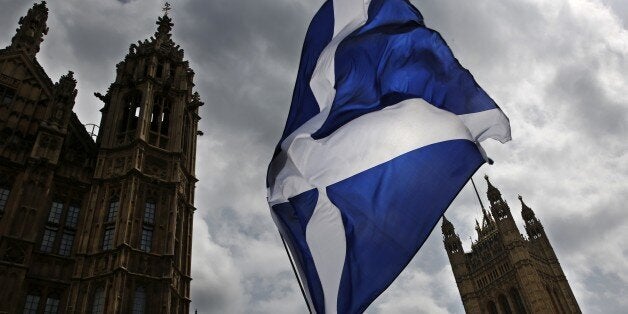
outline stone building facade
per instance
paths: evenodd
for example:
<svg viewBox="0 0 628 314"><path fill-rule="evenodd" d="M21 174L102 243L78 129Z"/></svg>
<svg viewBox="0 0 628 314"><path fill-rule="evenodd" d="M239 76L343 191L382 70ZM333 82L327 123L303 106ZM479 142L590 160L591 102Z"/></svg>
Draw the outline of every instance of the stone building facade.
<svg viewBox="0 0 628 314"><path fill-rule="evenodd" d="M481 224L476 221L477 240L471 244L471 252L464 252L460 238L455 232L454 226L447 219L443 218L442 230L445 247L463 303L466 313L508 314L513 313L581 313L580 309L555 253L541 223L532 209L525 204L520 196L521 212L525 225L527 238L520 233L514 221L508 204L502 198L500 191L492 185L486 176L488 187L487 195L490 203L490 213L482 208L483 216Z"/></svg>
<svg viewBox="0 0 628 314"><path fill-rule="evenodd" d="M189 313L192 225L194 209L196 138L201 102L198 93L193 92L194 73L184 59L183 51L171 38L172 20L166 13L157 20L157 30L154 36L131 46L125 59L117 65L116 78L105 95L94 94L104 102L98 136L94 139L73 111L76 94L76 82L71 71L55 83L46 74L36 57L48 28L46 24L48 13L46 2L34 5L19 21L19 26L9 46L0 51L0 286L0 313Z"/></svg>

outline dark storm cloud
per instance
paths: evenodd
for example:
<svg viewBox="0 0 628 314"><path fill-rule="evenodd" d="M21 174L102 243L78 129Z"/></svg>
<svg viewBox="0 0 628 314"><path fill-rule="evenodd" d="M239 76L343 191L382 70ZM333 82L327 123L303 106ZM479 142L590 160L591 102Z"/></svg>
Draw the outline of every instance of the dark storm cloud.
<svg viewBox="0 0 628 314"><path fill-rule="evenodd" d="M628 34L626 30L626 1L616 0L495 1L425 0L414 2L424 15L427 25L443 35L460 61L508 114L513 128L513 142L503 145L487 141L485 147L497 165L482 168L475 179L484 198L486 188L480 174L488 173L511 207L515 219L521 224L518 194L522 194L544 224L584 313L618 313L628 305L622 300L628 281L628 253L622 240L628 237L628 216L623 213L628 200L628 145L625 141L628 97ZM200 127L206 134L199 138L197 170L198 181L194 228L192 306L202 313L304 313L305 306L265 203L265 171L288 111L303 38L310 19L322 1L302 0L182 0L171 1L175 43L180 44L195 73L196 88L205 102ZM115 64L122 60L130 44L153 35L162 4L151 0L112 1L50 0L49 31L38 57L54 81L72 68L79 80L79 94L75 109L84 122L98 122L101 105L91 94L105 91L114 78ZM412 263L367 312L372 313L460 313L463 307L442 244L439 224ZM467 185L447 212L468 251L479 209L473 190ZM0 0L1 45L8 45L18 19L31 4L27 1Z"/></svg>
<svg viewBox="0 0 628 314"><path fill-rule="evenodd" d="M199 61L197 72L207 88L205 92L212 98L212 113L208 112L208 116L221 116L209 126L217 132L225 132L271 146L277 135L276 121L284 118L292 90L292 82L295 75L294 68L298 62L300 46L306 26L304 22L312 12L313 7L308 10L300 2L287 1L195 1L185 3L178 13L182 16L177 25L177 31L191 58ZM207 16L199 15L198 12L205 12ZM254 124L258 128L250 128Z"/></svg>

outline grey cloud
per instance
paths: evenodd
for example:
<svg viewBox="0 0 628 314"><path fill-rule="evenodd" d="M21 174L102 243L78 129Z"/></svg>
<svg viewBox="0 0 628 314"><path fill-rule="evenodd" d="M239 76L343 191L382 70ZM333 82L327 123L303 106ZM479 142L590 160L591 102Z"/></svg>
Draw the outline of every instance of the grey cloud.
<svg viewBox="0 0 628 314"><path fill-rule="evenodd" d="M563 112L573 118L573 128L584 128L593 138L602 137L611 134L626 134L628 130L628 104L618 102L607 95L601 87L601 82L597 80L598 72L595 64L579 64L559 69L552 85L546 87L552 91L547 93L553 101L565 103Z"/></svg>
<svg viewBox="0 0 628 314"><path fill-rule="evenodd" d="M522 194L544 223L584 313L621 313L628 267L624 244L619 240L628 237L628 217L622 213L628 200L628 148L625 142L628 80L625 75L628 61L625 0L522 1L518 0L486 1L445 0L441 1L413 1L424 15L428 26L442 33L460 61L509 115L513 128L514 141L504 145L488 142L484 146L497 165L482 168L475 178L483 196L485 192L481 175L488 173L504 195L520 225L517 194ZM305 313L305 306L265 202L265 170L287 115L303 39L309 20L322 1L248 0L181 0L173 3L174 40L181 45L196 74L196 86L206 104L201 110L201 128L206 134L198 139L198 176L193 255L192 307L203 313ZM91 93L105 90L114 78L116 63L122 60L130 44L152 35L161 5L149 0L85 1L50 1L49 31L38 57L53 79L73 68L79 80L79 95L75 109L83 121L98 122L100 105ZM462 306L437 228L399 279L369 308L368 313L460 313ZM466 186L447 212L468 249L479 207L472 188ZM0 35L0 46L8 44L19 19L31 3L15 0L0 0L0 26L7 31ZM605 226L599 233L595 226Z"/></svg>

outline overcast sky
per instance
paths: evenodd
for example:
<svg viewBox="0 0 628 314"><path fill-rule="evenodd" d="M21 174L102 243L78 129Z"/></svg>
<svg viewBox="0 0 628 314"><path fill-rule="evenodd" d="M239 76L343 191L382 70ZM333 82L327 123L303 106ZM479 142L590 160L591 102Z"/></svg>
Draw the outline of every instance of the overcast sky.
<svg viewBox="0 0 628 314"><path fill-rule="evenodd" d="M628 0L423 0L413 2L424 15L427 26L440 32L461 62L510 117L514 140L504 145L488 140L484 146L496 164L482 167L475 177L484 198L486 189L482 176L488 173L509 204L520 226L520 207L516 197L521 194L543 223L578 301L584 313L624 313L628 305L628 207ZM198 308L199 313L303 313L307 311L267 207L264 183L266 168L287 116L306 26L322 0L171 0L175 41L182 46L196 74L196 86L204 101L200 129L206 134L199 138L197 173L198 179L192 262L192 309ZM101 103L92 95L97 91L104 93L114 78L115 64L121 61L132 43L154 34L162 2L153 0L49 0L49 32L37 57L54 82L70 69L76 72L79 92L75 109L83 123L99 123ZM442 243L440 229L436 229L422 249L394 284L368 309L367 313L462 313L462 305ZM468 251L479 206L470 186L465 187L447 212ZM21 0L0 0L0 47L9 44L18 20L33 2Z"/></svg>

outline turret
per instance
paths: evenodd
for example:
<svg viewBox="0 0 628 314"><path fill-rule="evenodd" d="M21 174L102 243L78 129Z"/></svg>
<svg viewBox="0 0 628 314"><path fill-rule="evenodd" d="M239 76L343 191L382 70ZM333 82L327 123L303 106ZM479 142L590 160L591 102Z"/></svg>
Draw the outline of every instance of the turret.
<svg viewBox="0 0 628 314"><path fill-rule="evenodd" d="M496 226L500 231L500 234L505 244L506 244L522 240L521 236L512 216L508 204L503 199L499 190L494 186L491 183L488 176L485 176L488 188L486 193L490 203L490 210Z"/></svg>
<svg viewBox="0 0 628 314"><path fill-rule="evenodd" d="M518 197L521 203L521 213L525 224L525 228L532 246L535 250L535 254L539 254L546 259L550 269L549 273L555 276L559 279L557 283L558 288L552 288L551 292L549 287L546 287L548 293L553 294L556 301L556 306L560 307L563 311L570 313L581 313L579 307L559 262L556 253L551 245L543 227L540 221L536 216L534 212L523 200L520 194Z"/></svg>
<svg viewBox="0 0 628 314"><path fill-rule="evenodd" d="M488 175L485 175L485 179L487 183L487 195L491 209L493 209L494 205L498 205L504 202L502 198L501 193L497 188L493 186L489 179Z"/></svg>
<svg viewBox="0 0 628 314"><path fill-rule="evenodd" d="M447 248L448 253L457 253L462 251L462 247L460 237L455 233L455 229L452 223L443 215L442 231L445 244Z"/></svg>
<svg viewBox="0 0 628 314"><path fill-rule="evenodd" d="M456 266L461 263L464 263L464 253L461 241L459 237L455 232L455 229L452 223L443 215L442 231L444 244L447 251L448 256L451 262L454 269L454 273L457 273Z"/></svg>
<svg viewBox="0 0 628 314"><path fill-rule="evenodd" d="M533 210L525 204L521 195L519 195L518 198L520 200L522 208L521 213L525 224L525 228L527 233L530 240L535 240L539 238L545 234L541 222L537 218Z"/></svg>
<svg viewBox="0 0 628 314"><path fill-rule="evenodd" d="M35 3L25 16L19 19L19 25L9 47L10 49L23 51L29 57L33 58L40 49L40 45L43 40L43 36L47 34L48 28L46 24L48 16L48 9L45 1L40 2L39 4Z"/></svg>
<svg viewBox="0 0 628 314"><path fill-rule="evenodd" d="M37 135L35 143L31 152L31 158L36 159L44 160L53 164L57 164L61 155L63 143L68 132L68 127L70 120L77 93L76 86L76 81L73 76L73 72L70 71L67 75L62 76L59 81L53 87L53 95L46 112L46 118L41 123Z"/></svg>
<svg viewBox="0 0 628 314"><path fill-rule="evenodd" d="M500 191L490 183L489 176L485 175L485 179L487 182L487 196L489 200L490 204L490 208L492 215L498 222L510 216L510 210L507 204L502 198Z"/></svg>
<svg viewBox="0 0 628 314"><path fill-rule="evenodd" d="M95 94L104 104L97 144L99 150L89 204L96 204L85 219L92 227L77 251L87 257L79 262L77 269L83 269L103 257L111 261L110 265L129 265L114 272L110 269L101 268L94 270L95 274L71 287L76 299L83 298L83 285L94 287L106 280L115 286L133 287L121 293L102 293L106 312L137 312L131 304L144 303L141 312L152 313L189 313L189 304L192 228L194 204L196 144L199 117L198 110L202 103L199 94L194 92L193 73L184 57L184 51L173 42L171 32L173 25L171 18L166 13L157 19L157 30L153 37L131 45L125 59L117 65L115 82L111 84L105 95ZM76 312L88 312L88 308L79 308ZM93 301L76 302L83 305Z"/></svg>
<svg viewBox="0 0 628 314"><path fill-rule="evenodd" d="M195 153L196 128L199 120L198 109L202 104L199 95L193 91L194 72L184 58L184 51L173 42L171 32L173 26L172 19L166 13L157 19L157 29L153 37L129 46L129 52L123 61L118 64L116 79L105 95L95 95L104 102L103 115L101 123L104 126L98 140L102 147L111 148L128 144L138 140L158 148L173 152L182 152L186 157L185 163L187 168L191 170L195 167L190 157Z"/></svg>
<svg viewBox="0 0 628 314"><path fill-rule="evenodd" d="M60 131L65 131L68 125L77 94L76 86L77 82L74 77L74 73L70 70L67 74L62 76L59 81L54 85L52 102L48 109L47 117L45 124Z"/></svg>

